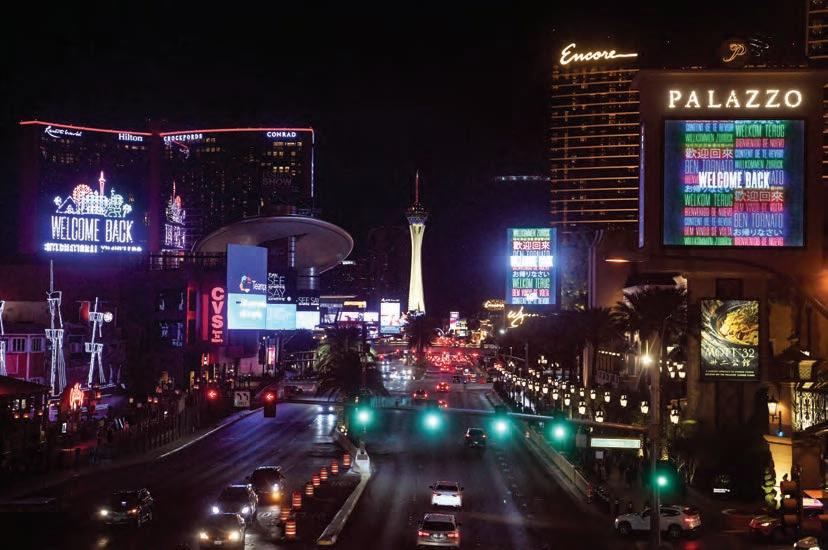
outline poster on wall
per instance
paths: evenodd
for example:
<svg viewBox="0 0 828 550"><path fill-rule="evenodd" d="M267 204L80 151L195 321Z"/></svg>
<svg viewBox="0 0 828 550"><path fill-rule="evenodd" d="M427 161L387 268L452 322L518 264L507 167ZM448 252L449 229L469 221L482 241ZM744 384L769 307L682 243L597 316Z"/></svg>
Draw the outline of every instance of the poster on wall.
<svg viewBox="0 0 828 550"><path fill-rule="evenodd" d="M663 193L663 244L669 246L766 247L802 247L804 243L804 120L669 120L665 122Z"/></svg>
<svg viewBox="0 0 828 550"><path fill-rule="evenodd" d="M227 324L228 329L262 330L266 328L267 310L267 248L244 245L227 244L227 293L228 297Z"/></svg>
<svg viewBox="0 0 828 550"><path fill-rule="evenodd" d="M737 300L703 299L701 303L701 375L703 379L759 380L759 333L760 327L759 300Z"/></svg>
<svg viewBox="0 0 828 550"><path fill-rule="evenodd" d="M511 305L540 306L557 305L556 261L556 230L552 228L508 228L507 233L508 256L509 261L506 285L505 303Z"/></svg>

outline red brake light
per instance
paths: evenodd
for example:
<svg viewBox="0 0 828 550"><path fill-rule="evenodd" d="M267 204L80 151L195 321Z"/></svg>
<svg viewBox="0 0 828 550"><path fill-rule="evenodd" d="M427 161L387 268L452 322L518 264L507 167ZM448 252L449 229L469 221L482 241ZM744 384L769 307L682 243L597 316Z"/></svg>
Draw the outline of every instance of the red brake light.
<svg viewBox="0 0 828 550"><path fill-rule="evenodd" d="M429 533L425 531L419 530L418 531L418 536L422 537L426 537L429 536Z"/></svg>
<svg viewBox="0 0 828 550"><path fill-rule="evenodd" d="M459 537L459 533L456 531L451 531L453 532L449 532L447 535L448 538L457 538Z"/></svg>

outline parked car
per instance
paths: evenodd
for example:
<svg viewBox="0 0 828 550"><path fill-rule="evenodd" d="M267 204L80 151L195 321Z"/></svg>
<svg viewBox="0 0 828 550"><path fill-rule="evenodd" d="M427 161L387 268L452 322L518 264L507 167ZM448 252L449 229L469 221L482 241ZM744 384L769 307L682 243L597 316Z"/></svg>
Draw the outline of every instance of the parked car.
<svg viewBox="0 0 828 550"><path fill-rule="evenodd" d="M665 505L660 507L660 520L659 524L662 531L666 531L671 538L678 538L683 535L698 530L702 524L698 509L692 506L678 505ZM650 509L646 509L639 513L624 514L617 517L614 522L616 531L622 535L629 535L636 531L649 531L651 526Z"/></svg>
<svg viewBox="0 0 828 550"><path fill-rule="evenodd" d="M145 487L140 489L117 491L111 495L108 503L99 508L98 516L101 521L107 524L132 524L138 527L153 519L153 500L149 492Z"/></svg>

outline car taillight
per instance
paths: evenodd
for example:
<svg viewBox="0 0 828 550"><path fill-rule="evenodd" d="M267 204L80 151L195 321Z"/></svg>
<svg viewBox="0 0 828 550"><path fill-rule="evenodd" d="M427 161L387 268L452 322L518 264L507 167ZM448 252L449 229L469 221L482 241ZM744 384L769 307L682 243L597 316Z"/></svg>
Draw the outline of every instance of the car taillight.
<svg viewBox="0 0 828 550"><path fill-rule="evenodd" d="M429 533L425 531L419 530L418 531L418 536L422 537L426 537L429 536Z"/></svg>
<svg viewBox="0 0 828 550"><path fill-rule="evenodd" d="M432 495L433 496L435 497L440 496L440 493L436 492L433 492Z"/></svg>
<svg viewBox="0 0 828 550"><path fill-rule="evenodd" d="M447 537L450 538L457 538L459 537L459 533L457 531L454 531L447 533Z"/></svg>

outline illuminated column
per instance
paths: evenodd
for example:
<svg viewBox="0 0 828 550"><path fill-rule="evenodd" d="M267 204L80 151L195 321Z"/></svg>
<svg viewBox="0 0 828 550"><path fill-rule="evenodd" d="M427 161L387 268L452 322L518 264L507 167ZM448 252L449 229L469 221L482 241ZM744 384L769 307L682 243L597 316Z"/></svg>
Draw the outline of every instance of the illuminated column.
<svg viewBox="0 0 828 550"><path fill-rule="evenodd" d="M417 173L415 184L415 202L407 211L407 219L409 223L411 242L411 258L410 279L408 301L408 311L425 312L424 294L422 276L422 266L421 253L423 236L428 212L419 203L419 177Z"/></svg>

